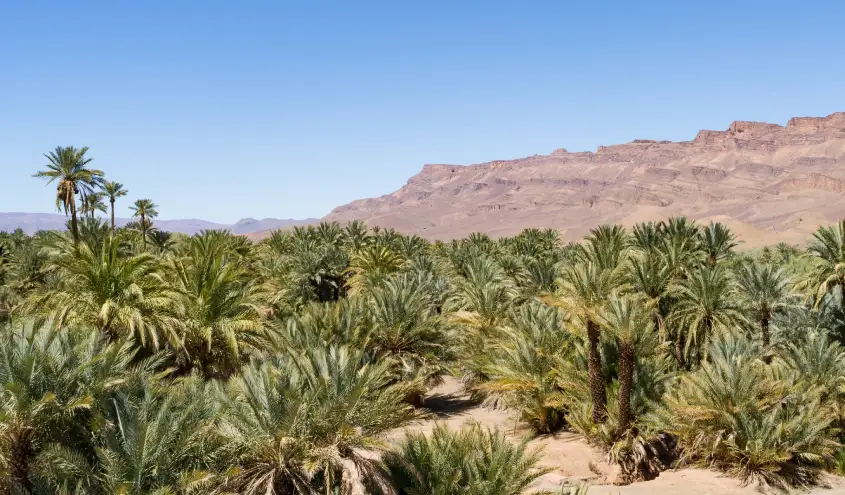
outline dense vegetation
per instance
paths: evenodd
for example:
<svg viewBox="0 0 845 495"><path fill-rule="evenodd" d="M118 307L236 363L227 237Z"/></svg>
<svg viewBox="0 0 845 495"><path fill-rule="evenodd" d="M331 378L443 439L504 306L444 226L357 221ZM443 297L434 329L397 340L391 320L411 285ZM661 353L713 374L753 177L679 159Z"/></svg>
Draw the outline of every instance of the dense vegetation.
<svg viewBox="0 0 845 495"><path fill-rule="evenodd" d="M845 305L845 222L817 230L806 251L781 244L761 251L737 253L735 236L721 224L702 226L683 218L636 225L631 231L605 224L578 242L564 244L554 230L527 229L517 236L494 240L481 233L443 244L353 222L345 226L329 223L275 232L258 244L227 232L207 231L191 237L156 230L157 205L145 198L133 203L136 222L121 228L95 217L98 211L113 215L115 202L128 192L88 166L87 149L59 148L47 155L49 167L38 174L57 186L56 206L69 213L68 232L0 233L0 493L247 494L373 493L519 495L539 474L537 453L497 432L474 426L457 433L438 426L431 435L412 434L391 449L383 435L426 415L424 394L447 374L455 375L482 401L508 409L538 435L565 429L578 432L619 464L630 481L651 477L671 464L714 466L748 481L783 487L812 484L843 461L840 438L845 412Z"/></svg>

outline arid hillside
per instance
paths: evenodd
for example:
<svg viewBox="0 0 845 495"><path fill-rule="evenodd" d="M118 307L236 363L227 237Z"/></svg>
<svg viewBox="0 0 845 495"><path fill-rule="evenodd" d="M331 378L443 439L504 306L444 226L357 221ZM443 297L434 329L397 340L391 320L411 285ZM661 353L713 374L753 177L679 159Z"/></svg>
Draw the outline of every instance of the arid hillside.
<svg viewBox="0 0 845 495"><path fill-rule="evenodd" d="M381 197L359 200L334 209L325 219L343 222L356 219L433 239L448 239L479 231L495 235L512 235L527 227L551 227L563 230L567 239L579 239L590 227L607 222L630 224L682 214L700 221L722 221L736 231L747 247L779 241L804 242L818 225L845 217L845 111L820 118L793 118L784 126L766 123L735 121L724 131L701 130L693 140L681 142L638 140L625 144L599 147L596 152L570 153L561 148L551 154L468 166L446 165L426 165L398 191Z"/></svg>

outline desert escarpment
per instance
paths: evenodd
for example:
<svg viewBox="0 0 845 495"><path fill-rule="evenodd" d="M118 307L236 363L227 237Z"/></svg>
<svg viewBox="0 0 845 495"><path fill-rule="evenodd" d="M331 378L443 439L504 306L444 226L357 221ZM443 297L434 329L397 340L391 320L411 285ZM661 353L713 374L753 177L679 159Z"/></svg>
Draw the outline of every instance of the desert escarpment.
<svg viewBox="0 0 845 495"><path fill-rule="evenodd" d="M735 121L725 131L701 130L692 141L673 142L640 139L626 144L599 147L595 152L570 153L561 148L550 154L467 166L449 165L427 165L396 192L381 197L359 200L334 209L325 219L343 222L355 219L431 238L448 239L479 231L495 235L511 235L527 227L550 227L562 230L568 239L578 238L595 225L611 221L626 225L681 214L702 221L717 220L731 225L748 245L782 241L797 242L819 225L845 217L845 111L818 118L792 118L785 126L759 122Z"/></svg>

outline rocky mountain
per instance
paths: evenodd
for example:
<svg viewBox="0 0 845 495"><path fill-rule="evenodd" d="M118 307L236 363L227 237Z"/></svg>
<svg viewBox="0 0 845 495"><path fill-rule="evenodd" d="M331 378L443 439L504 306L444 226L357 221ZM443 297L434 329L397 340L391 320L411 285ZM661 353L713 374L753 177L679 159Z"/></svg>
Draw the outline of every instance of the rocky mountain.
<svg viewBox="0 0 845 495"><path fill-rule="evenodd" d="M467 166L449 165L427 165L396 192L376 198L362 199L334 209L325 219L345 222L353 219L431 238L450 239L476 231L497 235L511 235L527 227L549 227L561 229L567 239L577 239L599 223L617 222L625 225L682 214L700 221L720 221L732 227L749 246L781 241L803 242L816 227L845 217L845 111L820 118L807 117L793 118L784 126L760 122L734 121L725 131L701 130L693 140L679 142L644 140L599 148L594 152L568 152L561 148L550 154Z"/></svg>
<svg viewBox="0 0 845 495"><path fill-rule="evenodd" d="M312 223L316 219L306 219L302 220L266 218L259 220L251 218L245 218L232 225L215 223L196 219L164 220L155 220L155 226L163 230L174 232L179 232L192 235L202 230L215 229L227 229L236 234L250 234L278 229L291 226ZM0 231L12 231L19 228L30 234L40 230L63 230L69 217L62 214L24 213L0 213ZM118 218L115 223L120 226L125 225L131 219Z"/></svg>

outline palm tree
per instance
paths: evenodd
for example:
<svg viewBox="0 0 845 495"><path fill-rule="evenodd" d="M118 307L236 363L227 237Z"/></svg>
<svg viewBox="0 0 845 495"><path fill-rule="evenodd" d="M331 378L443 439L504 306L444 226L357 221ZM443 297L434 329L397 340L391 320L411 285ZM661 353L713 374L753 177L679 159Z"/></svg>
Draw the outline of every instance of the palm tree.
<svg viewBox="0 0 845 495"><path fill-rule="evenodd" d="M354 493L367 493L359 485L385 482L377 461L360 453L358 449L385 450L380 438L388 430L405 425L418 416L404 401L407 389L402 383L394 385L389 361L366 362L363 352L345 347L330 346L313 348L282 356L275 365L268 363L249 365L242 374L232 378L227 386L226 413L221 420L227 443L239 467L226 475L216 493L267 494L307 494L330 493L342 486L359 490Z"/></svg>
<svg viewBox="0 0 845 495"><path fill-rule="evenodd" d="M147 239L152 245L154 251L159 254L164 254L174 249L177 243L174 233L154 228L148 231Z"/></svg>
<svg viewBox="0 0 845 495"><path fill-rule="evenodd" d="M89 194L84 198L81 210L83 213L87 213L92 220L96 212L106 213L107 209L103 200L105 193L98 191L96 191Z"/></svg>
<svg viewBox="0 0 845 495"><path fill-rule="evenodd" d="M181 347L179 314L181 310L178 297L165 283L159 272L160 265L152 254L130 255L121 248L122 239L119 235L103 237L100 247L81 242L77 244L60 241L51 251L44 271L58 277L57 283L37 287L17 309L20 314L42 321L50 320L58 327L74 324L95 326L112 341L126 335L134 338L142 345L157 350L165 340L177 348Z"/></svg>
<svg viewBox="0 0 845 495"><path fill-rule="evenodd" d="M736 241L736 237L724 224L711 222L701 233L701 245L708 257L708 261L711 265L715 264L717 260L722 259L730 254L731 250L739 244Z"/></svg>
<svg viewBox="0 0 845 495"><path fill-rule="evenodd" d="M624 275L619 266L609 269L602 269L595 263L589 261L579 263L566 269L560 283L560 293L550 301L561 306L583 323L588 347L588 374L590 394L592 402L592 420L598 424L603 423L607 416L607 400L599 346L601 339L601 328L597 321L598 316L612 291L621 287L624 282Z"/></svg>
<svg viewBox="0 0 845 495"><path fill-rule="evenodd" d="M109 199L110 205L110 215L112 232L114 233L115 229L115 202L117 198L125 196L128 192L121 183L114 181L105 181L103 184L103 190Z"/></svg>
<svg viewBox="0 0 845 495"><path fill-rule="evenodd" d="M155 376L145 375L143 387L138 394L119 393L112 402L108 417L115 425L105 430L101 446L97 451L97 460L100 468L99 479L100 492L131 495L182 493L209 492L214 478L212 465L215 455L222 447L222 437L213 423L217 409L212 396L201 381L194 377L182 382L171 384L157 380Z"/></svg>
<svg viewBox="0 0 845 495"><path fill-rule="evenodd" d="M629 296L623 296L616 293L611 296L606 308L599 316L599 323L605 331L617 339L619 348L618 376L619 382L618 411L618 427L617 436L621 436L627 432L634 419L631 404L631 400L634 381L634 371L637 359L636 348L644 340L655 335L651 332L652 318L652 313L647 303L640 298Z"/></svg>
<svg viewBox="0 0 845 495"><path fill-rule="evenodd" d="M673 307L673 313L670 318L677 329L676 344L676 361L685 362L685 357L682 353L689 357L692 346L704 347L716 329L733 330L745 321L739 303L736 283L727 270L720 265L705 264L675 285L676 301ZM685 342L685 350L681 351Z"/></svg>
<svg viewBox="0 0 845 495"><path fill-rule="evenodd" d="M64 328L26 326L21 328L7 328L0 335L0 493L61 493L60 487L64 485L78 486L80 492L91 493L86 488L92 481L92 468L86 460L95 452L94 433L91 428L103 417L103 407L115 390L124 384L134 354L128 344L106 344L98 332Z"/></svg>
<svg viewBox="0 0 845 495"><path fill-rule="evenodd" d="M456 431L451 430L442 424L438 424L430 435L419 433L407 433L403 442L396 450L388 452L385 458L386 467L395 488L403 495L461 495L465 494L482 495L520 495L527 492L533 482L550 470L538 467L541 452L528 450L527 439L515 445L509 441L503 432L481 428L477 423Z"/></svg>
<svg viewBox="0 0 845 495"><path fill-rule="evenodd" d="M750 262L745 264L739 272L738 282L744 306L748 308L760 327L763 349L768 350L770 343L770 324L775 315L783 312L791 306L791 282L782 269L775 268L773 265Z"/></svg>
<svg viewBox="0 0 845 495"><path fill-rule="evenodd" d="M657 251L649 250L633 256L629 263L628 277L631 288L635 291L645 296L653 308L653 327L656 333L663 329L663 321L669 312L669 305L667 297L672 280L672 272L670 267L663 257Z"/></svg>
<svg viewBox="0 0 845 495"><path fill-rule="evenodd" d="M83 200L101 183L104 173L99 170L85 168L93 160L85 156L89 149L88 147L76 148L72 146L64 147L59 146L53 151L44 155L48 160L47 169L36 173L33 177L46 178L49 185L57 180L56 206L61 212L62 208L67 216L69 212L71 216L72 233L74 240L78 240L77 215L75 196L79 194Z"/></svg>
<svg viewBox="0 0 845 495"><path fill-rule="evenodd" d="M725 470L747 483L771 484L786 491L790 485L809 485L817 481L839 445L834 439L829 428L833 418L819 400L819 389L808 385L780 380L770 367L762 365L757 344L734 334L724 333L711 343L707 359L696 372L684 375L666 397L666 409L661 413L665 430L678 436L678 446L683 455L681 462Z"/></svg>
<svg viewBox="0 0 845 495"><path fill-rule="evenodd" d="M485 374L489 379L478 388L492 394L492 400L499 400L519 414L522 421L529 424L539 433L551 433L564 423L563 397L556 383L554 370L558 359L565 359L572 346L572 335L566 331L562 312L537 301L532 301L513 311L503 338L491 344L485 352L491 357L486 360Z"/></svg>
<svg viewBox="0 0 845 495"><path fill-rule="evenodd" d="M152 223L151 220L158 216L157 205L153 203L151 199L139 199L131 206L133 217L139 218L139 227L141 231L143 246L143 250L146 251L147 236L147 232Z"/></svg>
<svg viewBox="0 0 845 495"><path fill-rule="evenodd" d="M815 260L815 265L807 277L802 280L797 284L796 288L807 291L808 297L814 300L815 307L819 308L827 296L837 289L841 290L845 283L845 220L841 220L836 225L828 227L821 227L813 233L813 239L808 247L807 252L811 259Z"/></svg>
<svg viewBox="0 0 845 495"><path fill-rule="evenodd" d="M345 273L350 294L355 295L382 282L385 277L399 270L403 261L401 257L388 246L378 243L364 247L350 258L349 267Z"/></svg>
<svg viewBox="0 0 845 495"><path fill-rule="evenodd" d="M265 337L264 309L260 284L249 277L245 266L231 251L226 238L205 233L189 238L187 248L169 261L169 272L178 291L183 311L181 317L185 356L180 357L179 365L183 373L196 368L206 377L227 377L234 373L248 357L264 347Z"/></svg>
<svg viewBox="0 0 845 495"><path fill-rule="evenodd" d="M447 355L449 342L440 317L436 312L434 303L427 291L425 280L409 273L390 277L380 286L373 291L368 299L368 309L372 319L372 331L367 348L378 358L392 360L396 363L398 375L408 382L420 381L420 400L427 385L431 385L438 381L444 369L443 361Z"/></svg>

